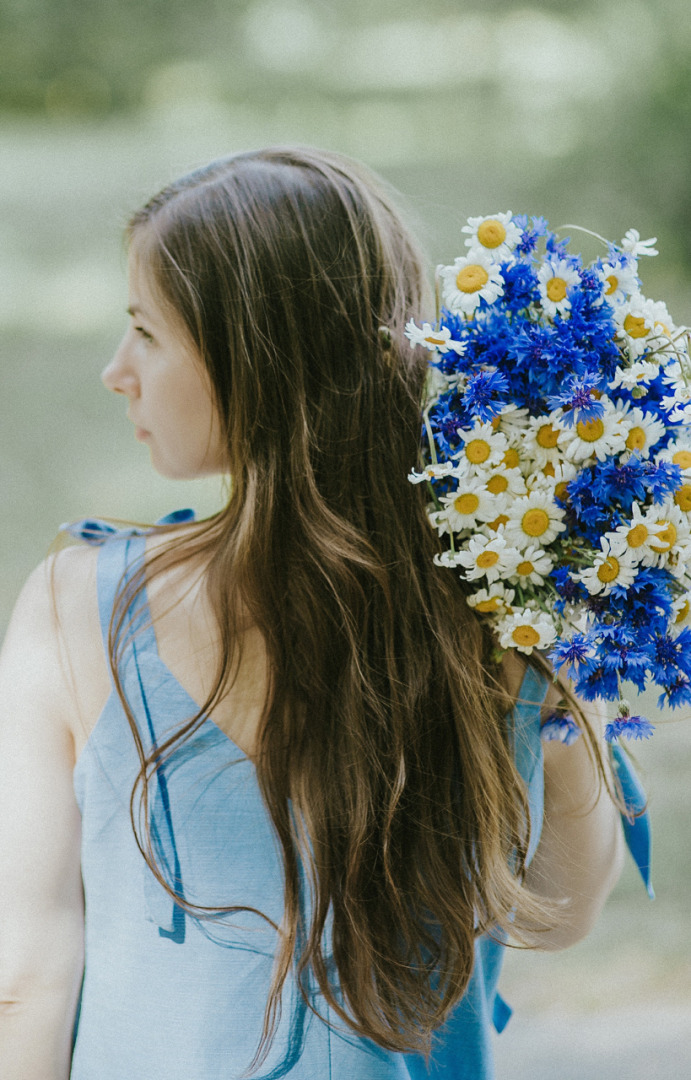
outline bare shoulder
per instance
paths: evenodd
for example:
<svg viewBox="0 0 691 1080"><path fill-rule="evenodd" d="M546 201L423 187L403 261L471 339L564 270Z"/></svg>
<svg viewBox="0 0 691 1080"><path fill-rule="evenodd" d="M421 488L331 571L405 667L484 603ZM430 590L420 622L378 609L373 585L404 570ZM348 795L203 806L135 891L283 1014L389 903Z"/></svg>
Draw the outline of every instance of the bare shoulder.
<svg viewBox="0 0 691 1080"><path fill-rule="evenodd" d="M48 556L29 575L16 602L3 647L1 671L5 690L12 684L24 687L24 694L45 703L46 721L65 726L78 747L85 741L94 711L98 714L108 695L109 680L102 642L98 609L97 576L98 549L81 545L69 547Z"/></svg>

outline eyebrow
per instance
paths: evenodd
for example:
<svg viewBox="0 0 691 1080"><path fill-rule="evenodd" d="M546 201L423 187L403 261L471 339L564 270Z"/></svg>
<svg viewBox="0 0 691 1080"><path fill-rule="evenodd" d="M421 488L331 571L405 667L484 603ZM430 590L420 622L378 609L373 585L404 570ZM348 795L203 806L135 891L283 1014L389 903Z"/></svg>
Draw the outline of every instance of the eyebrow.
<svg viewBox="0 0 691 1080"><path fill-rule="evenodd" d="M145 311L136 305L127 306L126 313L135 318L137 315L141 315L147 318L149 317Z"/></svg>

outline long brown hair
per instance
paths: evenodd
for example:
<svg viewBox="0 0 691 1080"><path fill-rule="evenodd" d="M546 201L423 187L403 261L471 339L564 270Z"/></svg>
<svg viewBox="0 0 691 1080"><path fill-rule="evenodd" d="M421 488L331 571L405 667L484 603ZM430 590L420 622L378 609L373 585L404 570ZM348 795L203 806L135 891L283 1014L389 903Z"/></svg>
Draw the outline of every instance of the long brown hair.
<svg viewBox="0 0 691 1080"><path fill-rule="evenodd" d="M132 825L148 864L180 905L197 914L211 910L179 898L156 865L148 832L148 786L160 765L212 710L237 674L244 627L255 625L265 641L270 682L257 738L256 775L283 853L285 912L257 1062L264 1060L280 1010L281 989L290 972L311 973L330 1008L357 1033L392 1051L428 1051L431 1035L462 997L471 975L476 935L508 926L515 907L544 926L545 909L522 888L529 829L526 793L512 758L506 718L511 705L486 632L467 604L457 576L432 564L439 542L427 519L425 490L406 481L419 456L425 357L411 350L403 332L407 317L429 316L425 265L385 185L362 167L334 153L278 148L216 161L165 189L132 218L129 234L159 296L180 316L208 371L225 442L232 487L226 508L154 555L121 593L114 612L110 644L112 673L139 749L141 769L131 800ZM145 582L168 566L198 556L206 560L205 584L222 642L215 688L201 710L147 756L117 674L126 610ZM334 970L324 952L323 931L331 911ZM312 910L301 911L301 874L311 882ZM133 809L140 788L140 817Z"/></svg>

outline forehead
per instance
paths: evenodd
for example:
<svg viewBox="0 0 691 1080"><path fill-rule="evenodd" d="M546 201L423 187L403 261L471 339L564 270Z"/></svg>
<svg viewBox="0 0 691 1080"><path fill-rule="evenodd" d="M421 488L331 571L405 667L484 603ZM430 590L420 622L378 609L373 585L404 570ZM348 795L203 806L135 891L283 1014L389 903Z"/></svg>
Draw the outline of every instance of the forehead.
<svg viewBox="0 0 691 1080"><path fill-rule="evenodd" d="M129 312L147 320L159 333L165 329L195 349L183 318L178 311L163 293L154 271L150 250L146 244L133 238L128 254Z"/></svg>
<svg viewBox="0 0 691 1080"><path fill-rule="evenodd" d="M128 254L128 277L130 304L133 310L149 314L163 314L163 304L159 295L159 291L154 280L150 263L140 246L132 244Z"/></svg>

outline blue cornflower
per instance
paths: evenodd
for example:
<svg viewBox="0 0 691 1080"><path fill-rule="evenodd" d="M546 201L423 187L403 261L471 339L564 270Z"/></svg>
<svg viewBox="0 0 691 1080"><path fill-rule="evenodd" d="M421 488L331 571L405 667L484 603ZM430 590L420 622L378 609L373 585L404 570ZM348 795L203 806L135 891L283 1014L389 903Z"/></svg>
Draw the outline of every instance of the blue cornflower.
<svg viewBox="0 0 691 1080"><path fill-rule="evenodd" d="M664 693L659 696L658 701L658 708L666 704L673 708L683 705L691 705L691 679L681 673L674 681L666 685Z"/></svg>
<svg viewBox="0 0 691 1080"><path fill-rule="evenodd" d="M612 615L628 625L637 636L644 635L647 641L660 634L665 635L672 610L672 595L670 589L672 576L666 568L650 567L639 567L636 577L629 587L623 599L611 599L609 607Z"/></svg>
<svg viewBox="0 0 691 1080"><path fill-rule="evenodd" d="M558 641L549 654L549 658L557 672L562 666L567 665L569 677L573 678L579 667L592 657L593 653L592 643L587 635L577 631L570 639Z"/></svg>
<svg viewBox="0 0 691 1080"><path fill-rule="evenodd" d="M532 324L526 322L520 328L519 332L514 334L509 346L510 353L518 365L525 365L529 370L537 368L541 369L560 368L557 331L554 327Z"/></svg>
<svg viewBox="0 0 691 1080"><path fill-rule="evenodd" d="M647 718L627 713L620 715L605 726L605 739L610 743L615 742L621 737L638 740L650 737L654 730L654 726Z"/></svg>
<svg viewBox="0 0 691 1080"><path fill-rule="evenodd" d="M579 377L570 377L565 387L560 393L550 396L547 400L550 409L562 408L565 414L563 418L566 426L571 427L578 422L587 422L601 417L604 413L604 406L592 396L592 390L597 388L600 378L598 374L592 374Z"/></svg>
<svg viewBox="0 0 691 1080"><path fill-rule="evenodd" d="M532 217L529 225L527 215L516 215L513 219L514 223L522 230L522 236L515 250L518 255L525 254L531 254L536 249L538 238L546 234L548 226L547 220L542 217Z"/></svg>
<svg viewBox="0 0 691 1080"><path fill-rule="evenodd" d="M569 505L571 513L576 515L577 523L588 539L598 549L600 545L600 537L610 526L612 498L608 492L604 495L596 486L597 471L594 467L583 468L568 484Z"/></svg>
<svg viewBox="0 0 691 1080"><path fill-rule="evenodd" d="M686 626L675 638L667 634L658 635L654 642L651 670L654 680L662 685L672 681L682 674L687 677L691 678L691 630Z"/></svg>
<svg viewBox="0 0 691 1080"><path fill-rule="evenodd" d="M466 415L462 407L454 408L451 402L451 395L445 395L430 409L429 416L430 426L433 433L435 443L443 456L452 456L461 440L458 434L458 429L464 426L466 421ZM423 438L426 437L426 429L423 424ZM457 398L457 402L461 401Z"/></svg>
<svg viewBox="0 0 691 1080"><path fill-rule="evenodd" d="M464 404L469 413L483 422L491 420L500 413L505 401L509 386L506 376L494 370L482 370L468 380L464 393Z"/></svg>
<svg viewBox="0 0 691 1080"><path fill-rule="evenodd" d="M624 626L616 624L599 628L597 655L605 670L617 672L621 679L626 679L634 683L640 692L645 688L647 672L651 665L652 659L651 650L647 644L641 644L633 633Z"/></svg>
<svg viewBox="0 0 691 1080"><path fill-rule="evenodd" d="M656 462L645 461L645 487L652 496L654 503L658 504L664 501L667 496L672 494L680 487L682 476L680 467L672 462L660 461Z"/></svg>
<svg viewBox="0 0 691 1080"><path fill-rule="evenodd" d="M571 238L567 237L560 241L553 232L546 231L546 249L548 254L553 255L559 258L567 259L573 266L580 266L580 261L568 256L568 246Z"/></svg>
<svg viewBox="0 0 691 1080"><path fill-rule="evenodd" d="M642 460L638 453L633 453L628 460L623 462L616 456L607 457L605 461L595 466L592 471L592 494L599 503L606 505L618 504L626 512L630 511L634 501L644 502L648 488L648 472L647 463Z"/></svg>
<svg viewBox="0 0 691 1080"><path fill-rule="evenodd" d="M599 297L602 290L602 280L592 267L586 267L581 271L580 278L580 285L582 289L588 292L595 292Z"/></svg>
<svg viewBox="0 0 691 1080"><path fill-rule="evenodd" d="M518 312L539 300L538 280L534 270L530 264L522 261L511 263L503 264L501 269L503 281L504 293L503 302L513 312Z"/></svg>
<svg viewBox="0 0 691 1080"><path fill-rule="evenodd" d="M566 715L558 713L553 713L541 726L540 732L541 738L545 741L560 741L566 745L572 745L578 738L581 734L581 730L570 715Z"/></svg>
<svg viewBox="0 0 691 1080"><path fill-rule="evenodd" d="M561 614L564 609L566 603L575 603L586 599L588 594L582 583L573 579L569 566L556 566L550 573L550 578L554 581L559 597L555 602L555 610Z"/></svg>
<svg viewBox="0 0 691 1080"><path fill-rule="evenodd" d="M616 697L619 691L619 683L616 672L609 671L601 664L594 663L591 661L584 664L575 682L575 690L577 695L587 700L594 700L598 698L611 699Z"/></svg>

